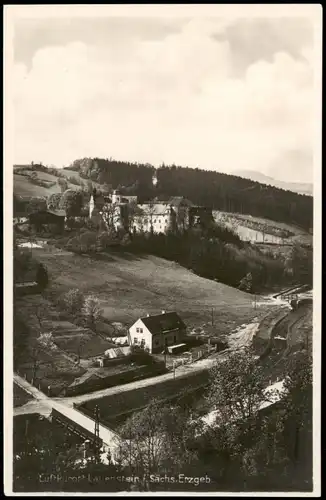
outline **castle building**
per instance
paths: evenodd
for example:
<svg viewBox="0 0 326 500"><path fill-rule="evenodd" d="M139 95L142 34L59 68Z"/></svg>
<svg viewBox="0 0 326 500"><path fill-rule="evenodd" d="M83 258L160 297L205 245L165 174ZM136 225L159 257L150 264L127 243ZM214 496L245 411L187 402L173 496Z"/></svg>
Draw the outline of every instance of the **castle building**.
<svg viewBox="0 0 326 500"><path fill-rule="evenodd" d="M157 198L149 202L141 204L137 204L137 196L123 196L119 190L114 190L111 196L105 197L96 194L95 189L89 201L89 217L97 223L100 217L105 223L108 229L113 227L116 231L122 228L127 231L140 232L149 232L166 234L169 231L182 231L197 224L204 215L206 219L211 214L211 210L201 207L194 206L192 202L181 196L172 197L166 200L160 200Z"/></svg>

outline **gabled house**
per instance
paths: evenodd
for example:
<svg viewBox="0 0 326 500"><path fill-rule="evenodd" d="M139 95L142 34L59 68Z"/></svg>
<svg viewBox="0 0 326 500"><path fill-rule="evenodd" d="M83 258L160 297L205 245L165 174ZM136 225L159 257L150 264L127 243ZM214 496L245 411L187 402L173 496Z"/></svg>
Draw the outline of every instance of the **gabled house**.
<svg viewBox="0 0 326 500"><path fill-rule="evenodd" d="M176 312L165 313L163 310L161 314L139 318L129 329L129 341L130 345L141 347L151 353L161 353L166 347L180 344L184 338L186 333L186 325Z"/></svg>

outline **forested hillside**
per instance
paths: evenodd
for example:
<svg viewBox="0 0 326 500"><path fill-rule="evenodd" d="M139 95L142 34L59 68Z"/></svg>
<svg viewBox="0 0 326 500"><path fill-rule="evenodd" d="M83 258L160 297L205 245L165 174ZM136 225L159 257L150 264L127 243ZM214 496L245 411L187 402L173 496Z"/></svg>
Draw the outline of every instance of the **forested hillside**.
<svg viewBox="0 0 326 500"><path fill-rule="evenodd" d="M136 194L141 202L155 196L184 196L196 204L208 206L217 210L250 214L300 226L308 230L312 228L313 212L313 198L288 191L279 189L246 179L213 171L209 171L184 167L163 165L156 170L151 164L142 164L118 161L112 159L84 158L73 162L68 169L77 171L82 178L90 179L101 184L106 184L112 188L122 188L126 194ZM158 182L154 186L152 180L155 173Z"/></svg>

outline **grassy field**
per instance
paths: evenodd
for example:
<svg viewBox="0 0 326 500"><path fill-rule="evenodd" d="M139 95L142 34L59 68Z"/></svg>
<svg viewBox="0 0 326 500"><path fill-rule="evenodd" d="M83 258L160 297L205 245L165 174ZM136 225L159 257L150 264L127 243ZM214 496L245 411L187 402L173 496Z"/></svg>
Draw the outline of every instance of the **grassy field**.
<svg viewBox="0 0 326 500"><path fill-rule="evenodd" d="M54 340L57 346L68 353L75 354L80 354L81 358L85 359L100 355L104 353L108 349L115 346L114 344L109 342L94 334L90 333L80 333L82 334L58 335L54 335Z"/></svg>
<svg viewBox="0 0 326 500"><path fill-rule="evenodd" d="M42 249L34 249L34 255L47 266L51 277L51 288L58 293L74 288L79 288L85 293L95 294L101 301L104 316L108 322L120 322L127 328L137 319L148 314L160 314L162 310L178 312L190 328L211 324L214 315L213 335L224 334L256 316L257 312L252 305L252 296L226 285L202 278L177 264L154 256L135 257L129 254L114 253L104 255L100 260L87 256L81 256L55 250L53 254Z"/></svg>
<svg viewBox="0 0 326 500"><path fill-rule="evenodd" d="M75 379L81 377L85 372L85 370L68 359L59 352L49 351L39 351L37 354L37 368L34 383L37 387L41 385L41 390L46 391L46 388L50 385L53 391L55 391L55 395L59 395L60 391L67 386L73 383ZM33 362L27 361L25 363L21 363L19 367L19 373L26 376L28 381L31 381L34 373Z"/></svg>
<svg viewBox="0 0 326 500"><path fill-rule="evenodd" d="M37 178L42 181L53 182L56 184L49 187L40 186L31 182L28 178L32 171L27 168L22 172L24 175L15 172L13 176L14 184L14 194L21 196L42 197L47 197L55 193L60 193L61 189L57 182L59 177L47 172L37 171ZM74 177L80 181L79 173L73 171L60 169L60 172L65 178ZM68 182L68 188L70 189L79 190L81 186ZM92 181L94 187L98 188L101 186L97 183ZM87 181L83 180L84 184Z"/></svg>
<svg viewBox="0 0 326 500"><path fill-rule="evenodd" d="M99 406L102 421L112 428L116 428L129 416L137 410L146 407L153 399L174 401L174 403L180 403L184 400L185 396L201 388L202 394L206 384L208 383L208 372L192 373L184 378L178 378L175 380L169 380L159 384L122 393L95 400L88 401L79 407L82 410L93 412L96 405Z"/></svg>

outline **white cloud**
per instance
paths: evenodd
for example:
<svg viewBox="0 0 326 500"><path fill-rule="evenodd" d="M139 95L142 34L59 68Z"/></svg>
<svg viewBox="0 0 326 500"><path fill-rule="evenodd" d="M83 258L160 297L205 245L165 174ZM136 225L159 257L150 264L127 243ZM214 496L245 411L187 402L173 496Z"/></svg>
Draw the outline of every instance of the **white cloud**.
<svg viewBox="0 0 326 500"><path fill-rule="evenodd" d="M251 168L267 172L273 161L285 151L299 147L312 148L312 112L313 100L311 47L305 47L301 61L284 52L275 53L272 63L260 60L250 65L242 79L232 78L232 55L228 40L218 42L212 38L212 34L224 29L228 22L218 24L204 20L189 22L181 32L155 41L134 40L132 44L97 47L78 42L61 46L45 47L35 53L30 71L20 63L16 65L14 74L15 104L15 161L19 163L32 160L61 165L83 156L111 156L121 159L151 162L158 165L162 161L227 171Z"/></svg>

